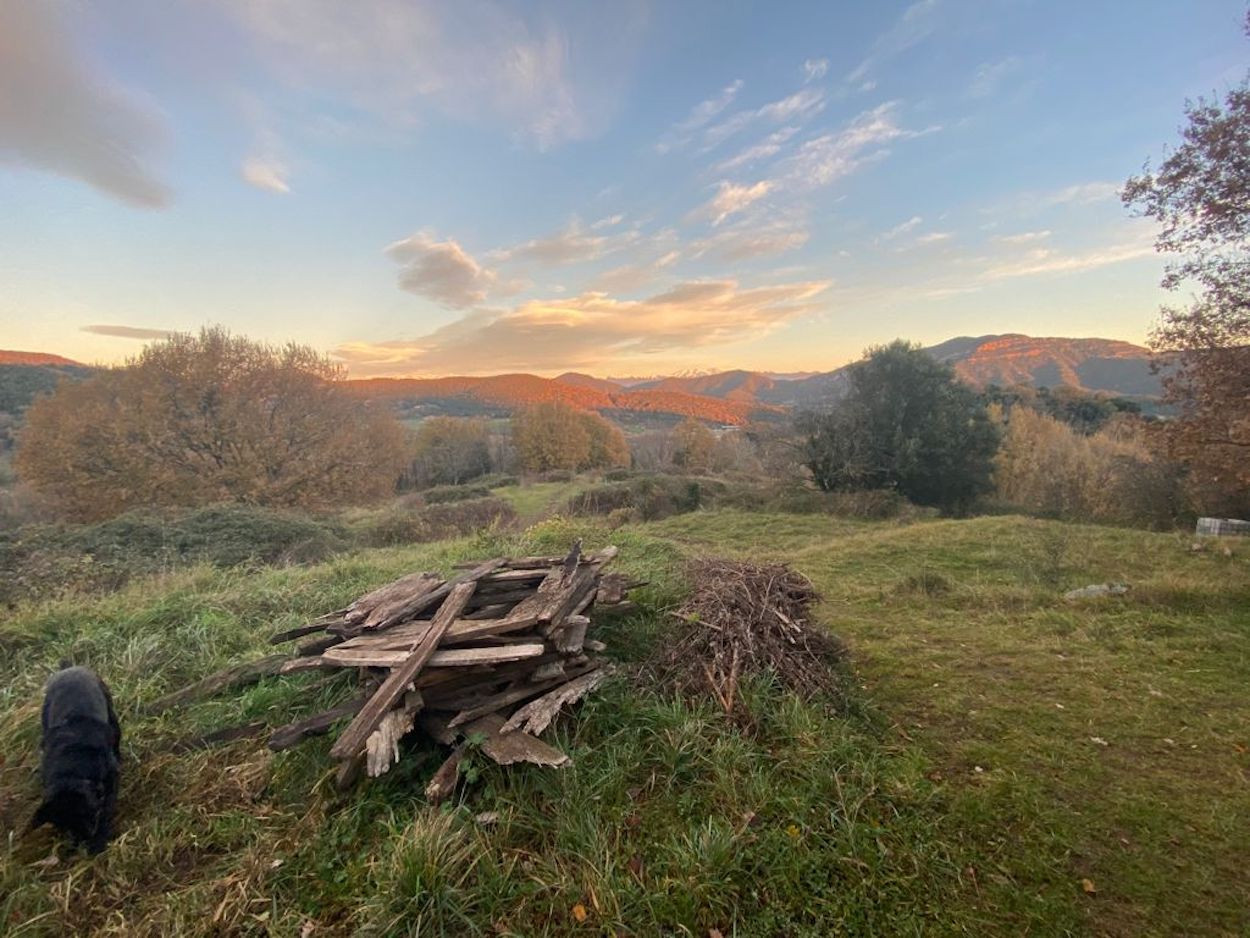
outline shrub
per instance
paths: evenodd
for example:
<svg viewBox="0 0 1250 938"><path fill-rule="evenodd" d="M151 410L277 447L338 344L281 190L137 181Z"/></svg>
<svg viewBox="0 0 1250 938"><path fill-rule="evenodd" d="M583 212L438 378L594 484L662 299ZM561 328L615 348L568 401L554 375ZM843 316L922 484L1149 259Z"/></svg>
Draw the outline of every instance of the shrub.
<svg viewBox="0 0 1250 938"><path fill-rule="evenodd" d="M489 497L492 491L485 486L447 485L428 489L420 493L426 504L440 504Z"/></svg>
<svg viewBox="0 0 1250 938"><path fill-rule="evenodd" d="M401 487L424 488L430 486L456 485L479 478L491 470L489 426L484 419L441 417L428 417L421 422L415 433L412 445L413 459L401 479Z"/></svg>
<svg viewBox="0 0 1250 938"><path fill-rule="evenodd" d="M368 546L391 546L432 541L461 536L511 525L516 521L517 515L510 502L495 496L463 501L431 505L417 510L386 513L373 521L364 529L363 538Z"/></svg>
<svg viewBox="0 0 1250 938"><path fill-rule="evenodd" d="M134 577L198 563L209 563L217 567L319 561L347 545L346 531L337 523L279 510L222 504L170 517L147 511L131 512L108 521L85 525L31 525L0 535L0 600L10 603L18 599L44 597L73 591L115 589Z"/></svg>
<svg viewBox="0 0 1250 938"><path fill-rule="evenodd" d="M641 520L653 520L696 510L706 503L711 503L728 489L724 482L712 480L665 476L642 476L627 482L606 484L592 487L572 497L566 505L566 513L572 515L611 515L626 510Z"/></svg>
<svg viewBox="0 0 1250 938"><path fill-rule="evenodd" d="M1114 421L1098 433L1085 437L1059 421L1024 408L1012 408L995 470L997 497L1008 504L1041 516L1133 524L1157 528L1171 526L1185 514L1181 475L1177 467L1156 456L1146 443L1144 427L1130 418Z"/></svg>
<svg viewBox="0 0 1250 938"><path fill-rule="evenodd" d="M392 492L404 458L403 429L391 415L375 410L340 387L343 370L310 348L292 345L279 349L232 335L222 329L204 329L198 336L178 335L150 345L125 367L104 370L80 382L61 382L53 394L37 399L28 411L17 454L18 474L68 519L98 521L138 507L190 507L229 501L286 508L323 507L372 499Z"/></svg>

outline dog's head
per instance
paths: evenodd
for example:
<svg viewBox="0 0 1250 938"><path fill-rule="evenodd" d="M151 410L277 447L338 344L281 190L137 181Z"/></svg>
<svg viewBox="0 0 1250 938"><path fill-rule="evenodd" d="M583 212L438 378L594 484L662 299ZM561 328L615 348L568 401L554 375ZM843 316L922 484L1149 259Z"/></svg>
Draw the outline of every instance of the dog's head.
<svg viewBox="0 0 1250 938"><path fill-rule="evenodd" d="M100 827L103 793L101 785L85 780L76 780L59 788L47 797L37 810L32 822L33 827L48 823L68 834L78 843L92 843Z"/></svg>

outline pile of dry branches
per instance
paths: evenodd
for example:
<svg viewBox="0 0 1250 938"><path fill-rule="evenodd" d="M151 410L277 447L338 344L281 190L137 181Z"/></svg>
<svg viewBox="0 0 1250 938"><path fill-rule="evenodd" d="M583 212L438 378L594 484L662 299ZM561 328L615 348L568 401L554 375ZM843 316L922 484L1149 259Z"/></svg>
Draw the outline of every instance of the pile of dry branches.
<svg viewBox="0 0 1250 938"><path fill-rule="evenodd" d="M436 802L452 791L468 738L479 740L482 753L502 765L521 761L557 767L570 761L565 754L537 738L563 707L580 699L601 683L612 667L597 655L605 646L586 635L592 606L627 609L626 591L636 585L622 575L603 574L602 569L618 552L612 547L582 556L579 541L565 557L498 558L474 565L448 580L434 573L412 572L311 623L271 637L275 644L301 639L294 656L278 655L229 669L165 697L148 708L154 712L276 673L351 670L358 674L358 692L328 710L271 730L269 748L281 750L348 720L329 752L339 763L337 784L344 789L365 772L372 777L384 773L400 758L400 739L416 729L455 749L427 787L427 795ZM204 743L260 734L270 728L252 724L220 731L195 742Z"/></svg>
<svg viewBox="0 0 1250 938"><path fill-rule="evenodd" d="M733 712L740 678L770 671L784 686L808 700L821 695L836 698L840 690L835 664L843 654L842 646L831 634L809 624L809 607L820 598L808 578L784 565L761 565L717 559L703 559L692 562L688 571L693 593L674 614L684 626L675 640L666 643L651 664L661 683L689 696L711 693L727 713Z"/></svg>

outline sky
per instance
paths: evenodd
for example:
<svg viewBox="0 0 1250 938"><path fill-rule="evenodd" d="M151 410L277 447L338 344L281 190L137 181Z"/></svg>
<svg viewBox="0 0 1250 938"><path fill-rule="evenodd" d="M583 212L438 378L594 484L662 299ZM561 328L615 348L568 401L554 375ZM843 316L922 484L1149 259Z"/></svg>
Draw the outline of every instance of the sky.
<svg viewBox="0 0 1250 938"><path fill-rule="evenodd" d="M912 2L494 2L490 0L0 0L0 348L56 352L85 362L121 362L154 338L214 323L267 342L309 344L339 359L353 377L579 371L629 377L740 368L782 373L829 370L896 336L930 345L954 336L999 333L1145 340L1163 299L1152 224L1122 207L1116 190L1176 140L1186 98L1223 93L1246 77L1245 1L916 0Z"/></svg>

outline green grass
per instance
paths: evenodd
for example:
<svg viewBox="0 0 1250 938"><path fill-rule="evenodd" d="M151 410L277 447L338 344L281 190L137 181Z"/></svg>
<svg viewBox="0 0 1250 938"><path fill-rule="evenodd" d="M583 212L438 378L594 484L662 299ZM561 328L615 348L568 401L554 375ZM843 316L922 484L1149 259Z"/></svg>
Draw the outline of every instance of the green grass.
<svg viewBox="0 0 1250 938"><path fill-rule="evenodd" d="M492 491L495 495L511 502L522 522L528 524L542 520L562 508L572 496L592 485L591 480L579 477L567 482L529 482L517 485L501 487Z"/></svg>
<svg viewBox="0 0 1250 938"><path fill-rule="evenodd" d="M20 608L0 630L0 822L16 830L37 803L37 715L41 679L62 655L95 666L110 682L123 712L126 759L118 840L96 860L59 849L56 865L39 863L55 849L48 833L11 838L0 857L0 919L9 934L191 935L310 934L535 935L860 935L1242 934L1250 899L1249 770L1250 544L1195 555L1184 537L1002 518L898 524L717 510L612 531L584 522L549 520L512 539L489 535L449 543L363 552L312 567L246 573L197 569L134 585L117 595ZM264 638L402 572L507 550L555 551L577 536L621 545L620 567L650 580L635 617L601 627L612 652L626 662L643 657L669 626L662 612L681 597L680 558L697 552L791 561L816 581L825 596L821 617L851 645L852 707L840 716L801 703L762 680L744 686L749 728L620 679L557 725L553 740L576 758L566 771L472 765L480 780L449 808L429 809L420 792L439 755L425 748L345 798L333 794L324 738L275 756L253 741L180 756L161 752L163 739L249 719L283 721L316 710L343 692L306 675L271 679L249 690L157 718L139 718L138 704L225 663L265 652ZM1060 599L1063 589L1109 580L1131 583L1129 596L1073 605ZM551 483L530 507L567 499ZM500 813L492 826L473 820L482 811Z"/></svg>

